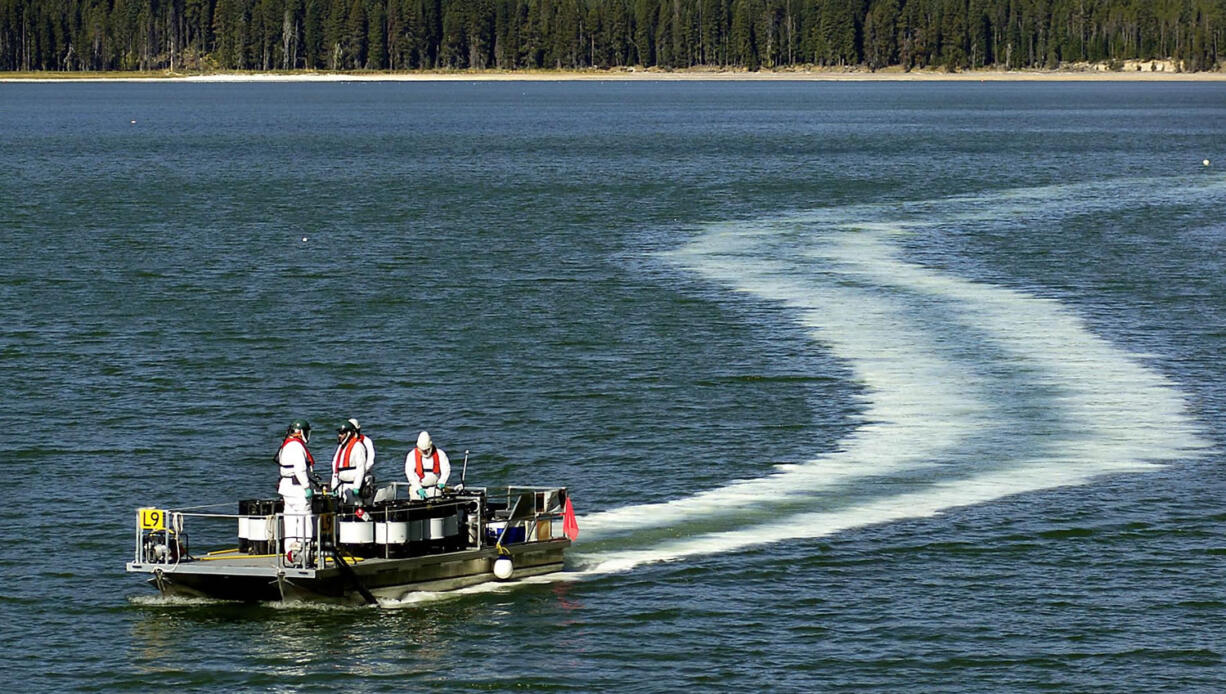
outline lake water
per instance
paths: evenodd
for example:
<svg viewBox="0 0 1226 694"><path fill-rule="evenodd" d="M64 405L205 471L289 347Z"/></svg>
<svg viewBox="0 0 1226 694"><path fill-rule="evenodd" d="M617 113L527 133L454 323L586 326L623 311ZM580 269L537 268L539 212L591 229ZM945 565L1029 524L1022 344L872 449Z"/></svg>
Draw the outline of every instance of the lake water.
<svg viewBox="0 0 1226 694"><path fill-rule="evenodd" d="M1218 84L1034 83L520 83L0 84L0 371L9 491L2 513L0 620L8 647L0 683L52 691L186 690L907 691L1220 691L1226 687L1226 484L1222 470L1226 314L1226 94ZM376 442L378 476L399 479L405 454L423 427L457 460L470 450L469 484L567 484L582 528L564 575L367 609L276 608L165 600L125 570L138 505L188 506L273 495L278 434L296 416L315 423L314 454L326 461L335 424L353 415Z"/></svg>

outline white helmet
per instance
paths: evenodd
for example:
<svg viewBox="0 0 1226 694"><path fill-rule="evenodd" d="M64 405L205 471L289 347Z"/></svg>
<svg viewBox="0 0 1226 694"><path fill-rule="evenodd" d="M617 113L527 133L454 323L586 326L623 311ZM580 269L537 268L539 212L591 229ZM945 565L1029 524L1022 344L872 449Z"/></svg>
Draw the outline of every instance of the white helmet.
<svg viewBox="0 0 1226 694"><path fill-rule="evenodd" d="M432 446L432 441L428 431L422 431L419 435L416 445L417 448L422 451L428 451Z"/></svg>

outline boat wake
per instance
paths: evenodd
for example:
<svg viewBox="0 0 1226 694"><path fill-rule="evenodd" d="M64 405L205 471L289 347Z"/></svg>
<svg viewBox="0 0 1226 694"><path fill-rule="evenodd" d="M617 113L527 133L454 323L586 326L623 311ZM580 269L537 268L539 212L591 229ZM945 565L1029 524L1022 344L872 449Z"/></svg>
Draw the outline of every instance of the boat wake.
<svg viewBox="0 0 1226 694"><path fill-rule="evenodd" d="M1029 291L968 279L908 256L904 243L918 234L1016 232L1061 226L1065 217L1136 206L1204 204L1226 191L1226 179L1131 181L1007 191L979 197L946 198L900 204L844 206L751 221L711 224L666 258L722 287L783 305L816 345L842 362L857 385L858 415L851 434L836 449L803 463L765 467L762 475L666 502L622 507L581 517L582 539L570 552L567 571L506 583L488 583L445 593L416 593L401 601L379 601L382 608L413 607L466 595L495 593L524 585L552 584L625 571L647 564L729 552L771 543L816 538L870 525L935 515L952 508L984 503L1023 493L1085 483L1100 475L1147 470L1198 455L1209 446L1177 385L1133 354L1094 334L1078 314L1058 301Z"/></svg>
<svg viewBox="0 0 1226 694"><path fill-rule="evenodd" d="M642 564L731 551L766 543L818 537L863 526L922 516L1025 492L1084 483L1102 474L1143 470L1195 455L1208 445L1177 386L1134 355L1093 334L1078 315L1054 299L964 278L906 258L901 243L915 234L950 229L972 233L985 229L1055 227L1067 216L1124 207L1221 199L1223 180L1133 181L1013 190L986 196L938 199L910 203L837 207L754 221L711 224L669 259L726 288L785 305L814 341L847 365L861 389L861 411L855 430L834 452L678 500L619 508L579 518L585 541L571 552L579 574L600 574L627 570ZM672 538L646 530L667 527Z"/></svg>

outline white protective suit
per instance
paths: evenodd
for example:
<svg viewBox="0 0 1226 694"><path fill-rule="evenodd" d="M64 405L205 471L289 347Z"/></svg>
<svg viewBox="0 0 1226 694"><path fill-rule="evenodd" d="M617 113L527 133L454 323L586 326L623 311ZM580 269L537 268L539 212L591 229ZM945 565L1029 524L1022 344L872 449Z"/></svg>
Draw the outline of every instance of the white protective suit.
<svg viewBox="0 0 1226 694"><path fill-rule="evenodd" d="M309 455L304 440L295 436L286 439L278 453L278 461L280 472L278 491L284 499L284 545L282 551L289 551L296 542L302 548L307 548L313 538L314 522L307 493L310 488L309 465Z"/></svg>
<svg viewBox="0 0 1226 694"><path fill-rule="evenodd" d="M405 473L410 486L410 499L416 500L423 497L418 490L424 490L426 499L440 496L439 485L446 485L450 472L450 465L448 457L442 449L432 446L432 452L423 454L420 448L414 448L408 453L405 463ZM422 474L417 473L419 459L420 459ZM438 472L434 473L436 456Z"/></svg>
<svg viewBox="0 0 1226 694"><path fill-rule="evenodd" d="M332 463L332 471L331 488L346 501L360 497L360 490L364 481L371 473L375 458L374 444L369 437L359 434L347 438L345 442L338 445Z"/></svg>

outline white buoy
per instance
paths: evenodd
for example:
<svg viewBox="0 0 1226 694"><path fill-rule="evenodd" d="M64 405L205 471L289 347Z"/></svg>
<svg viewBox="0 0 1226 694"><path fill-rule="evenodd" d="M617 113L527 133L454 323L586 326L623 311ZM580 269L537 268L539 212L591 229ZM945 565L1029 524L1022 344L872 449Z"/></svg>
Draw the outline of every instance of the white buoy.
<svg viewBox="0 0 1226 694"><path fill-rule="evenodd" d="M306 236L302 237L301 241L305 243L306 242L308 241L308 237L304 237Z"/></svg>
<svg viewBox="0 0 1226 694"><path fill-rule="evenodd" d="M131 120L130 123L132 124L136 124L136 120Z"/></svg>
<svg viewBox="0 0 1226 694"><path fill-rule="evenodd" d="M493 572L496 577L501 580L506 580L510 578L513 572L513 565L510 558L504 556L498 558L494 563L493 568Z"/></svg>
<svg viewBox="0 0 1226 694"><path fill-rule="evenodd" d="M1210 160L1205 158L1202 162L1203 166L1207 167L1210 166Z"/></svg>

